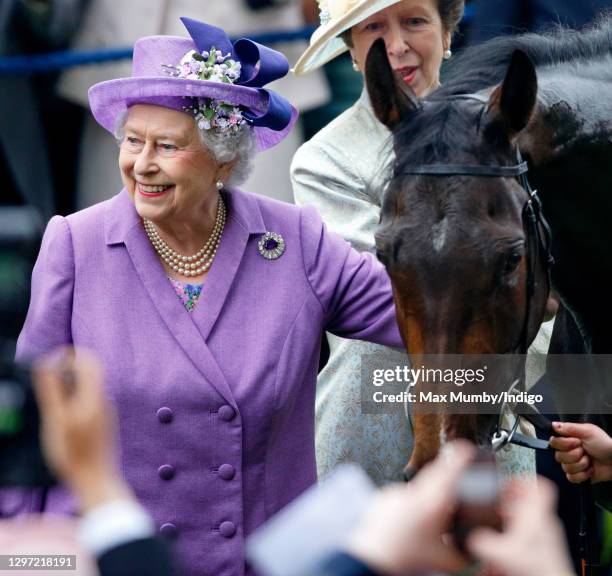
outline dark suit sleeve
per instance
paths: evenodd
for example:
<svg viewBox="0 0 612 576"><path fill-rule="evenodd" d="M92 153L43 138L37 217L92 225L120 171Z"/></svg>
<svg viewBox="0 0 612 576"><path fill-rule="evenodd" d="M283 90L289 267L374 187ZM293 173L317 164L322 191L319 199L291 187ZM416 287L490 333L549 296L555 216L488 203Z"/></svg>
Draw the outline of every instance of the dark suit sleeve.
<svg viewBox="0 0 612 576"><path fill-rule="evenodd" d="M383 576L373 571L370 567L350 555L343 552L339 552L330 558L324 563L320 572L317 576Z"/></svg>
<svg viewBox="0 0 612 576"><path fill-rule="evenodd" d="M174 569L169 549L164 542L156 538L147 538L129 542L116 547L106 552L98 558L98 565L101 576L170 576L179 572Z"/></svg>

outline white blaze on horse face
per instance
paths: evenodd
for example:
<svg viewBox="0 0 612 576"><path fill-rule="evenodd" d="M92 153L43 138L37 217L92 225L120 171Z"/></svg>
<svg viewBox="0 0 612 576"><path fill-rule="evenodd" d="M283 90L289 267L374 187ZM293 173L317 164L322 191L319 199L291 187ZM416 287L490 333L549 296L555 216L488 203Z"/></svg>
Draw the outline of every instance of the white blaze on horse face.
<svg viewBox="0 0 612 576"><path fill-rule="evenodd" d="M432 237L433 247L436 252L440 252L444 246L446 239L448 228L448 221L445 216L441 221L437 223L432 226Z"/></svg>

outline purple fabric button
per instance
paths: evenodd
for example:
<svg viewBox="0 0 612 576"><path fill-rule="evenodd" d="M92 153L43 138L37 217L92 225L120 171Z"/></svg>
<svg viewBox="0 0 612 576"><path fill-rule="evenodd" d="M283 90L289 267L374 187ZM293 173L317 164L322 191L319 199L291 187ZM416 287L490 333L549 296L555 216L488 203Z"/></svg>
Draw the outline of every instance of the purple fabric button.
<svg viewBox="0 0 612 576"><path fill-rule="evenodd" d="M161 407L157 412L157 416L160 423L162 423L167 424L171 422L173 418L173 412L170 408L166 407Z"/></svg>
<svg viewBox="0 0 612 576"><path fill-rule="evenodd" d="M231 406L227 405L222 405L218 410L219 417L224 421L226 421L226 422L231 420L235 417L236 413L234 409Z"/></svg>
<svg viewBox="0 0 612 576"><path fill-rule="evenodd" d="M165 523L159 528L159 532L165 537L171 539L177 536L177 530L176 526L172 523Z"/></svg>
<svg viewBox="0 0 612 576"><path fill-rule="evenodd" d="M218 473L219 477L223 479L228 481L233 479L235 475L235 469L233 465L227 464L222 464L218 469Z"/></svg>
<svg viewBox="0 0 612 576"><path fill-rule="evenodd" d="M160 477L164 480L170 480L174 477L175 473L175 470L173 466L168 464L163 464L165 465L160 466L158 470L158 473Z"/></svg>
<svg viewBox="0 0 612 576"><path fill-rule="evenodd" d="M225 521L220 524L219 529L221 535L225 538L232 538L236 532L236 528L235 524L229 521Z"/></svg>

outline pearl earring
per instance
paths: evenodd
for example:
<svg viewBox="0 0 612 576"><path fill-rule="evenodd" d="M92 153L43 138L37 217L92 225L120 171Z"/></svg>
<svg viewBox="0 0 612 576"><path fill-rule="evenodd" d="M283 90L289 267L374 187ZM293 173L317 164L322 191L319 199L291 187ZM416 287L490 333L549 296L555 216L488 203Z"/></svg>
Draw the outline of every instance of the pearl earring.
<svg viewBox="0 0 612 576"><path fill-rule="evenodd" d="M216 183L216 189L220 191L221 190L224 188L224 184L221 180L217 180Z"/></svg>
<svg viewBox="0 0 612 576"><path fill-rule="evenodd" d="M353 60L352 63L353 70L356 72L359 72L359 67L356 60Z"/></svg>
<svg viewBox="0 0 612 576"><path fill-rule="evenodd" d="M443 58L446 60L450 59L452 55L452 51L450 49L446 49L443 54Z"/></svg>

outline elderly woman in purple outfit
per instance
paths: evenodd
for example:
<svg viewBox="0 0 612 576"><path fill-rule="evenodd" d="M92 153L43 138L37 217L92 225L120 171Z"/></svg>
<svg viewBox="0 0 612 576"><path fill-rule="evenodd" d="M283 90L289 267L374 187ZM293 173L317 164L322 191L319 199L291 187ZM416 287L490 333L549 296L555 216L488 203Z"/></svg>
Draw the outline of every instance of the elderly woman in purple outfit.
<svg viewBox="0 0 612 576"><path fill-rule="evenodd" d="M390 284L382 266L369 254L361 254L326 229L314 209L297 207L239 191L234 186L246 175L250 151L267 149L282 140L295 121L296 111L283 98L262 86L288 72L287 60L279 53L242 38L233 45L221 29L183 18L191 38L159 36L143 38L135 44L132 77L104 82L90 88L90 102L95 119L120 140L119 163L125 187L116 197L65 218L55 216L48 225L33 276L30 310L18 344L18 358L30 359L66 343L95 350L106 368L107 392L118 408L122 471L139 499L151 511L160 533L172 540L185 575L234 576L249 573L244 560L244 537L316 481L313 434L315 383L322 331L399 347L402 343L396 325ZM53 488L42 501L39 494L0 493L0 513L36 509L71 513L75 506L66 491Z"/></svg>

